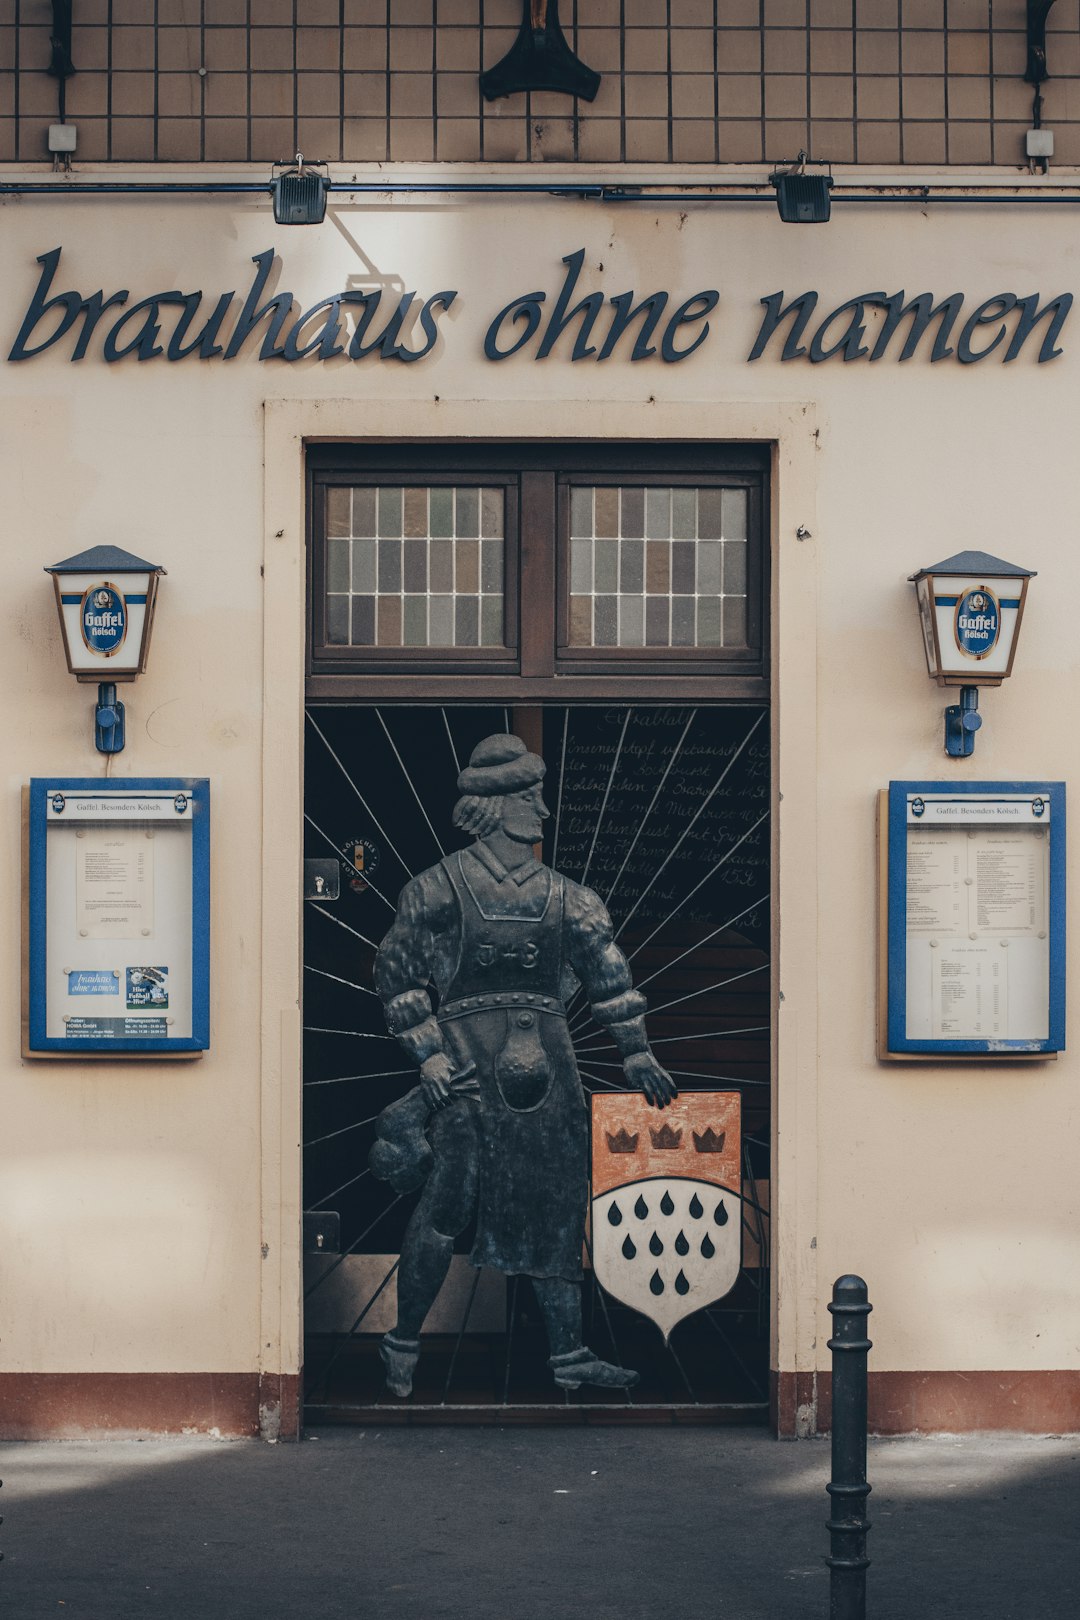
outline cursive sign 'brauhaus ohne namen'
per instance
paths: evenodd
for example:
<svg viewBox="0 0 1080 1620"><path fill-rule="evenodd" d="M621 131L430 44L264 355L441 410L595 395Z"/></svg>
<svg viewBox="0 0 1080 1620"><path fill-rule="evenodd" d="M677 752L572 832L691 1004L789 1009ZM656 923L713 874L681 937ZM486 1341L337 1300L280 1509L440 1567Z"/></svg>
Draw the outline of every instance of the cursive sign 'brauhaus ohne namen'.
<svg viewBox="0 0 1080 1620"><path fill-rule="evenodd" d="M268 291L276 260L272 248L254 256L255 273L246 294L163 291L130 302L130 289L84 294L76 290L55 290L62 249L39 256L40 278L7 358L13 363L34 358L62 344L70 362L99 354L106 362L235 358L245 351L259 360L353 362L372 358L413 364L431 354L440 342L440 319L460 297L447 288L422 299L414 292L387 294L384 288L342 290L303 308L290 291ZM1060 338L1074 295L997 293L972 305L966 295L875 291L824 308L816 290L790 297L781 290L760 298L763 314L746 360L770 358L785 362L909 360L914 357L972 365L994 356L1008 364L1027 347L1040 364L1061 356ZM706 344L721 301L717 289L703 289L681 299L664 289L645 294L581 289L585 250L564 256L562 285L552 298L542 288L517 296L490 318L483 336L483 353L490 362L546 359L555 352L572 363L609 361L682 363Z"/></svg>

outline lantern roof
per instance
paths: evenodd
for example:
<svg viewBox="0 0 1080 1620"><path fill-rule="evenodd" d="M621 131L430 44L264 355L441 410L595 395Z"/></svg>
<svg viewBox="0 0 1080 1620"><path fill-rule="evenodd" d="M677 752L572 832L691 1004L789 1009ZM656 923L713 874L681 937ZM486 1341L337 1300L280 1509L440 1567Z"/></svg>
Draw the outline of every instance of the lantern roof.
<svg viewBox="0 0 1080 1620"><path fill-rule="evenodd" d="M930 575L952 575L956 576L991 575L1010 577L1035 577L1037 572L1007 562L982 551L965 550L933 565L924 568L908 578L913 582Z"/></svg>
<svg viewBox="0 0 1080 1620"><path fill-rule="evenodd" d="M118 573L143 573L150 572L163 574L168 571L163 567L149 562L113 545L97 545L46 568L43 571L55 574Z"/></svg>

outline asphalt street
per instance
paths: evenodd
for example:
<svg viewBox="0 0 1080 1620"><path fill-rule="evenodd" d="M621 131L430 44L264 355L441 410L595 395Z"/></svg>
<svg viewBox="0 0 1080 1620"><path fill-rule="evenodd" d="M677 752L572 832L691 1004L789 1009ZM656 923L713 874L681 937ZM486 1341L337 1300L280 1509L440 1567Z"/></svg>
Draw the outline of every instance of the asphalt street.
<svg viewBox="0 0 1080 1620"><path fill-rule="evenodd" d="M371 1429L316 1430L297 1445L186 1439L7 1445L2 1452L0 1613L8 1620L409 1620L683 1620L811 1620L828 1615L827 1512L828 1442L778 1443L761 1430L621 1428L546 1429ZM871 1442L869 1620L1059 1620L1079 1615L1080 1438L949 1437Z"/></svg>

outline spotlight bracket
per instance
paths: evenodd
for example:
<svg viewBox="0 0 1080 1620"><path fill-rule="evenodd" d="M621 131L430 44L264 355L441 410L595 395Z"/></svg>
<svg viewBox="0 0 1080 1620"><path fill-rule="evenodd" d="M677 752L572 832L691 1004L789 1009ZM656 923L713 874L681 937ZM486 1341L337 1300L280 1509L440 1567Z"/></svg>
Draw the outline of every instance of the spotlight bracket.
<svg viewBox="0 0 1080 1620"><path fill-rule="evenodd" d="M297 152L294 164L283 161L275 164L270 183L275 223L292 226L319 224L325 217L327 197L332 185L328 174L325 162L305 163L302 153Z"/></svg>
<svg viewBox="0 0 1080 1620"><path fill-rule="evenodd" d="M834 183L832 173L807 174L805 170L808 159L801 150L794 162L771 173L768 180L776 189L778 210L781 220L786 223L827 223L831 214L831 189Z"/></svg>

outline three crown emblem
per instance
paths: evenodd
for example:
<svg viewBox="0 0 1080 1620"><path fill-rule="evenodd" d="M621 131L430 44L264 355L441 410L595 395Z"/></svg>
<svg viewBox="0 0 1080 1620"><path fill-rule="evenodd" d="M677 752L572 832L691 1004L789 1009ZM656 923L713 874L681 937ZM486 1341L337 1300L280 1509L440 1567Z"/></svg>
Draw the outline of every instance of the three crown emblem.
<svg viewBox="0 0 1080 1620"><path fill-rule="evenodd" d="M710 1125L702 1132L692 1131L692 1138L695 1151L699 1153L722 1153L725 1147L726 1131L717 1132ZM666 1122L657 1129L650 1128L649 1133L653 1147L660 1151L674 1151L680 1147L684 1133ZM624 1125L615 1133L605 1132L608 1149L613 1154L631 1154L636 1151L639 1140L639 1133L630 1134Z"/></svg>

